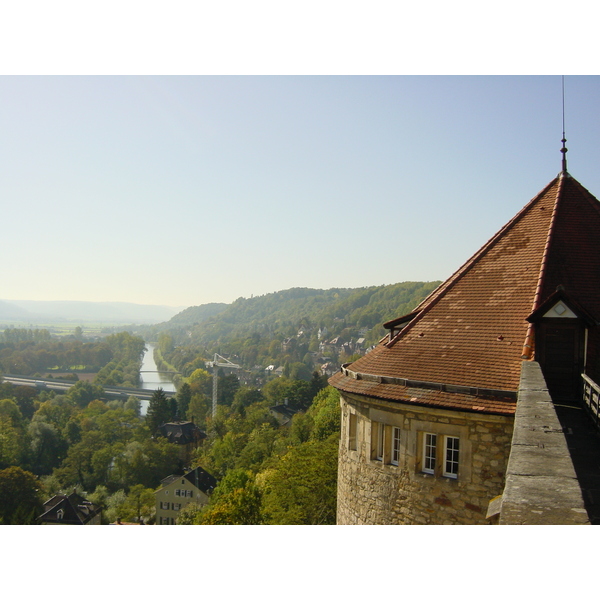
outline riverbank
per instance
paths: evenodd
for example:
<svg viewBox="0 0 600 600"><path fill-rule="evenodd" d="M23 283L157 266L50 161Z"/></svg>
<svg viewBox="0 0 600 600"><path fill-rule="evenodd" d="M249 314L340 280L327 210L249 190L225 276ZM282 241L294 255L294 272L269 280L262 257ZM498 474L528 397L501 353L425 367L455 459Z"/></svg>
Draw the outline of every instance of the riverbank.
<svg viewBox="0 0 600 600"><path fill-rule="evenodd" d="M167 371L174 372L178 370L163 358L162 354L158 346L156 346L153 351L153 355L154 361L157 366L158 370L163 371ZM176 390L178 389L184 381L184 377L180 374L176 374L171 376L174 385Z"/></svg>

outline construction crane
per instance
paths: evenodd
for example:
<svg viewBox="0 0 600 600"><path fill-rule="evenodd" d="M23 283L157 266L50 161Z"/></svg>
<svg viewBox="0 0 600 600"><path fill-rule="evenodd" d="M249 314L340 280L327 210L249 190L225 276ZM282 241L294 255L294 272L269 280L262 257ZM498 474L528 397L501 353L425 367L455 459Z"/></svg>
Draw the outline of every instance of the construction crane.
<svg viewBox="0 0 600 600"><path fill-rule="evenodd" d="M212 408L212 418L214 419L216 415L217 405L218 381L217 369L220 367L224 367L236 369L241 369L241 366L232 362L216 353L215 353L212 361L207 361L206 365L213 368L213 385Z"/></svg>

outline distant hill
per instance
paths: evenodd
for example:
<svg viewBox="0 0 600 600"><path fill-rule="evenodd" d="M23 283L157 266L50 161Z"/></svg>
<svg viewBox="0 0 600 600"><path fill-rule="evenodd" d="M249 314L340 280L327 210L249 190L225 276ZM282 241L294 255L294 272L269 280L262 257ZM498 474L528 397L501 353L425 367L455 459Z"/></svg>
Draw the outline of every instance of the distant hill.
<svg viewBox="0 0 600 600"><path fill-rule="evenodd" d="M280 364L303 361L310 366L314 363L315 353L321 352L323 342L331 342L329 352L336 360L344 342L349 342L349 349L374 345L385 333L382 323L408 313L440 284L436 282L406 282L390 285L354 289L336 288L327 290L304 288L295 288L251 298L240 298L229 305L206 305L188 308L165 323L149 328L150 337L158 336L162 332L168 332L175 346L193 347L206 357L215 352L234 356L246 366L275 363ZM215 315L207 316L211 310L219 310ZM177 361L175 354L170 355Z"/></svg>
<svg viewBox="0 0 600 600"><path fill-rule="evenodd" d="M209 303L201 305L189 307L172 317L169 321L169 325L178 326L190 326L201 323L208 318L216 315L227 309L229 305L224 303Z"/></svg>
<svg viewBox="0 0 600 600"><path fill-rule="evenodd" d="M0 319L10 320L27 319L30 315L27 310L19 307L6 301L0 301Z"/></svg>
<svg viewBox="0 0 600 600"><path fill-rule="evenodd" d="M0 300L0 321L26 321L30 323L87 322L135 324L148 324L166 321L181 311L181 307L160 306L118 302L53 301L7 300Z"/></svg>

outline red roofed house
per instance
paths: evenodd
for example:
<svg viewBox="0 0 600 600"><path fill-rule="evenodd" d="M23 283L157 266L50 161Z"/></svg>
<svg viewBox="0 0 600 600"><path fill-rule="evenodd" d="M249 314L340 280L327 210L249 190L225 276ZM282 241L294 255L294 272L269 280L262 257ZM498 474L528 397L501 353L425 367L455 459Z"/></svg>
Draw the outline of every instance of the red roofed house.
<svg viewBox="0 0 600 600"><path fill-rule="evenodd" d="M581 398L582 373L600 382L600 203L567 172L563 161L563 171L459 269L410 314L384 324L390 333L368 354L342 368L329 382L341 392L342 422L338 482L338 524L385 523L485 523L489 502L504 492L523 364L538 362L553 400L570 401Z"/></svg>

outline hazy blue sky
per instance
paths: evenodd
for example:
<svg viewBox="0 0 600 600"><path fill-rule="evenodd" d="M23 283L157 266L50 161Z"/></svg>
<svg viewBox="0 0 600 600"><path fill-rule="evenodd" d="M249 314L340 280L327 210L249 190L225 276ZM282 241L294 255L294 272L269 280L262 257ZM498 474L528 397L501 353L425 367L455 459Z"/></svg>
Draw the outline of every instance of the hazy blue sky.
<svg viewBox="0 0 600 600"><path fill-rule="evenodd" d="M560 76L148 76L0 76L0 195L3 207L1 299L118 301L183 306L247 297L293 287L354 287L446 278L560 171L562 126ZM595 195L600 194L600 76L567 76L565 80L569 172Z"/></svg>

